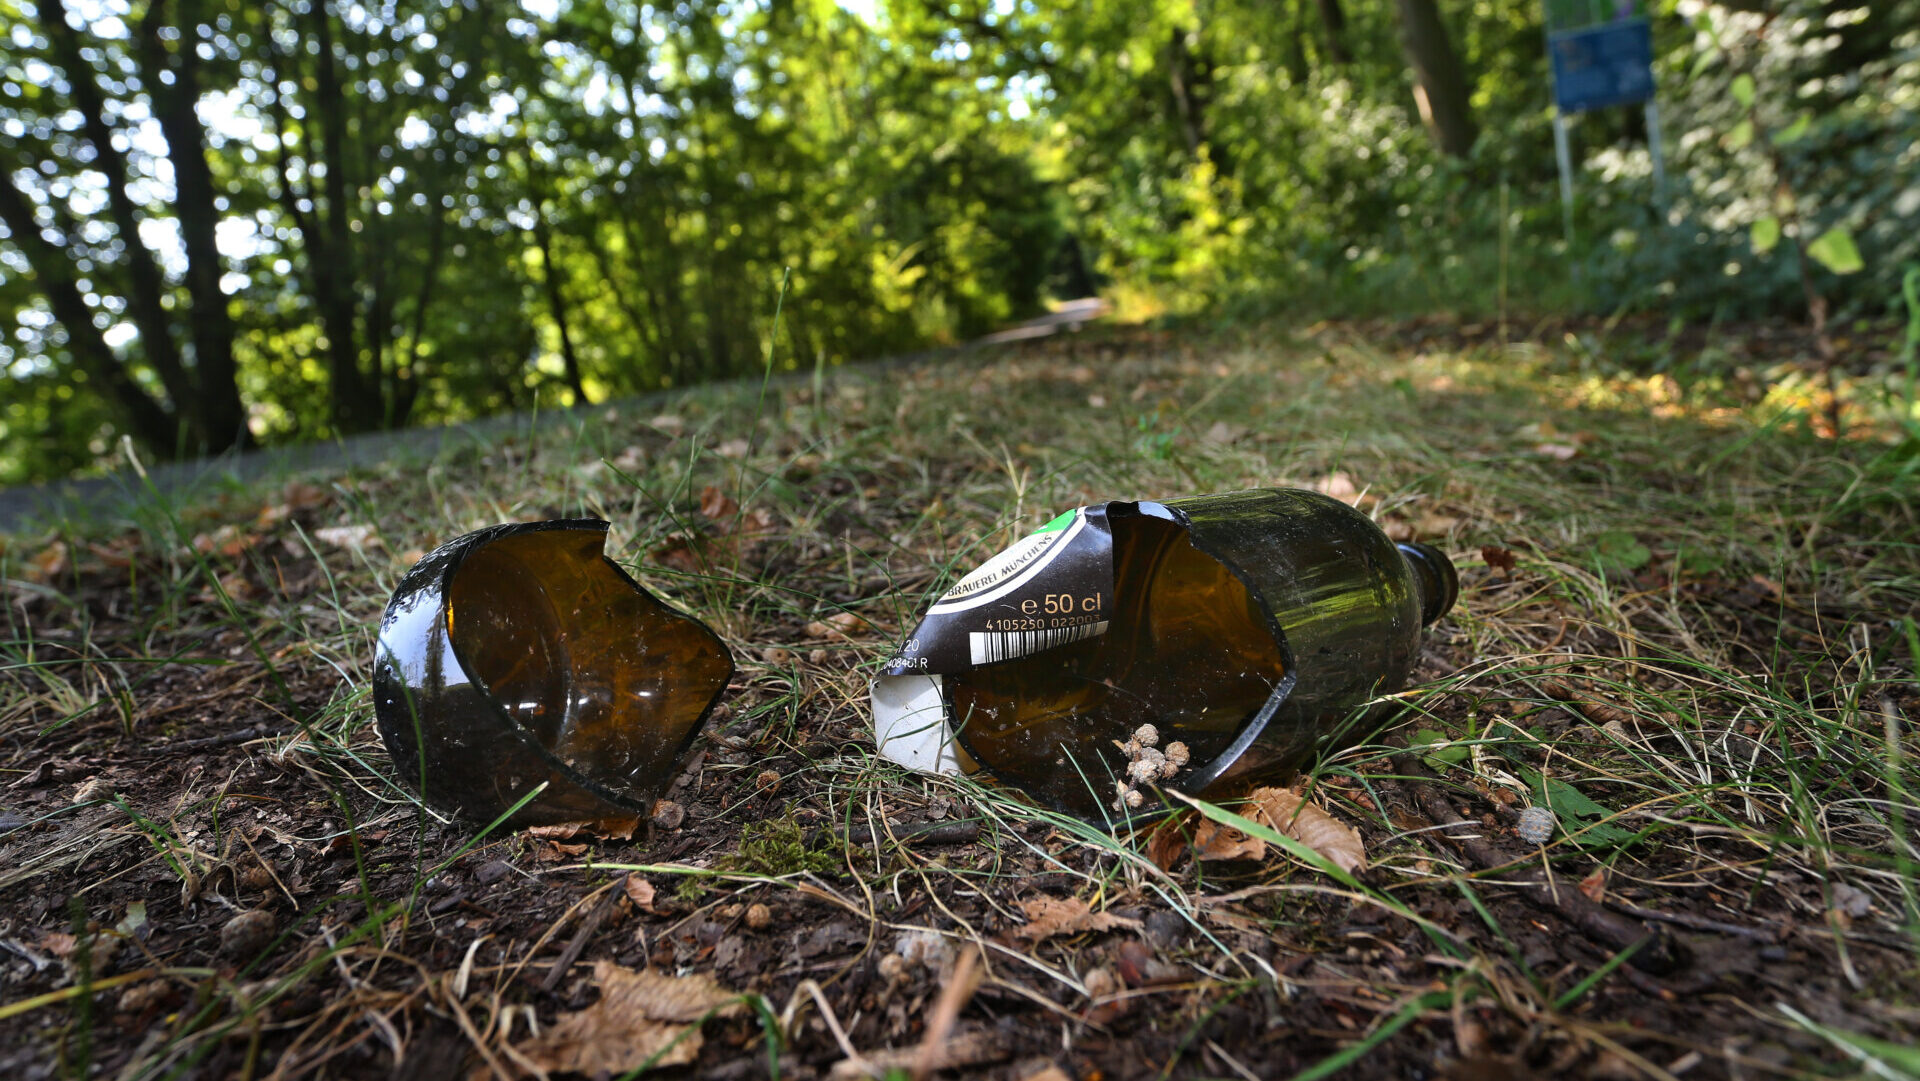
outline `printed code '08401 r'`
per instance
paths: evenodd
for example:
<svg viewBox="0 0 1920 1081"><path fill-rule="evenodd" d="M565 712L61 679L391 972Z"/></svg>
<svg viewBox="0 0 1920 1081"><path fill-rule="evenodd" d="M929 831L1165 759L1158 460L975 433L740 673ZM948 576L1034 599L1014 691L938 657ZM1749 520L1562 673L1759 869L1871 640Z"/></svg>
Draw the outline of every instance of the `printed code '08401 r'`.
<svg viewBox="0 0 1920 1081"><path fill-rule="evenodd" d="M1110 624L1106 621L1070 627L1035 631L989 633L969 632L971 664L978 666L1019 657L1105 634Z"/></svg>

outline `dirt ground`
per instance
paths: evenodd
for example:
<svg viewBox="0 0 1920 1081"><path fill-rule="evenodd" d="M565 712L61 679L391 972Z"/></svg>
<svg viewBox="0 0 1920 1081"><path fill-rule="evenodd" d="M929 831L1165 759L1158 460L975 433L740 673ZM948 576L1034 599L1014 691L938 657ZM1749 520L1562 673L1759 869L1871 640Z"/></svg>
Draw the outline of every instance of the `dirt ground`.
<svg viewBox="0 0 1920 1081"><path fill-rule="evenodd" d="M614 542L624 560L694 570L662 587L729 638L740 667L706 738L649 822L491 835L432 817L394 787L364 689L373 617L408 557L457 530L386 519L358 546L307 539L369 507L410 500L420 478L361 472L347 484L250 491L118 534L14 542L0 752L0 1071L9 1077L471 1077L625 1073L643 1037L595 1007L642 971L724 990L708 1009L650 1022L678 1039L652 1073L686 1077L971 1076L1026 1081L1070 1077L1741 1078L1856 1075L1877 1046L1913 1044L1920 1025L1911 863L1900 849L1920 822L1896 765L1876 773L1920 699L1900 638L1915 626L1913 549L1866 566L1899 510L1824 519L1819 540L1782 510L1802 552L1860 571L1850 592L1816 568L1692 564L1672 550L1577 574L1536 526L1514 526L1504 496L1373 505L1381 520L1446 543L1462 568L1461 608L1430 632L1410 717L1314 772L1308 798L1360 833L1369 861L1353 888L1296 859L1200 859L1192 813L1135 838L1108 839L980 785L908 775L873 757L863 691L873 666L912 622L873 597L936 588L920 509L867 497L913 485L963 503L979 466L937 456L774 445L791 497L762 494L781 535L754 535L740 510L675 495L688 530ZM762 607L748 631L693 583L723 553L739 579L805 591L809 605ZM1628 464L1566 480L1575 502L1630 481L1684 504L1703 474L1622 452ZM1559 834L1543 849L1516 833L1529 792L1517 776L1595 797L1561 810ZM1181 354L1152 338L1113 360L1114 400L1154 378L1179 383ZM1075 356L1053 342L1009 351L988 377L1047 381ZM529 520L583 509L536 497L451 515ZM634 445L663 453L692 436L639 423ZM519 468L508 448L448 470ZM1336 489L1335 469L1294 463L1292 475ZM628 494L609 516L650 514L651 501ZM1188 465L1225 484L1237 466ZM1701 438L1718 454L1738 433ZM1379 380L1425 378L1390 365ZM853 569L847 552L884 553Z"/></svg>

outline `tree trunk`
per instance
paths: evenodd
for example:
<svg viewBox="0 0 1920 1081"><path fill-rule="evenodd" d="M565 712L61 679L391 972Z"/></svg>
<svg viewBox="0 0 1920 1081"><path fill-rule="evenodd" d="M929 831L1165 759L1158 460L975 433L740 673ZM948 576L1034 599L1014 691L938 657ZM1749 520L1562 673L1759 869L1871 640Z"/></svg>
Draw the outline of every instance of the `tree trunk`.
<svg viewBox="0 0 1920 1081"><path fill-rule="evenodd" d="M0 221L5 221L12 242L26 258L53 313L65 330L75 363L125 422L130 433L158 457L171 458L175 454L179 429L177 418L137 384L100 333L78 285L78 276L68 251L44 238L30 201L15 185L12 178L18 166L5 142L0 144Z"/></svg>
<svg viewBox="0 0 1920 1081"><path fill-rule="evenodd" d="M445 221L446 213L439 200L439 186L429 184L429 209L433 214L428 251L415 301L404 369L396 368L394 384L390 390L387 423L389 428L404 427L417 397L422 378L421 367L421 350L427 314L443 261Z"/></svg>
<svg viewBox="0 0 1920 1081"><path fill-rule="evenodd" d="M199 98L197 41L201 7L199 0L183 0L178 21L179 38L171 87L158 78L154 65L150 65L148 82L156 117L168 145L168 160L174 173L176 210L187 259L186 285L192 302L191 335L194 347L194 371L198 394L191 410L198 415L209 449L217 451L251 443L245 409L239 396L233 348L234 330L221 280L224 273L215 235L219 218L213 176L206 160L203 131L195 109ZM157 2L150 10L144 26L155 61L164 63L165 47L158 39L156 18L165 8Z"/></svg>
<svg viewBox="0 0 1920 1081"><path fill-rule="evenodd" d="M335 54L331 11L327 0L314 0L310 8L318 53L315 66L315 95L306 107L306 123L319 119L318 156L324 167L324 216L317 235L324 236L324 248L307 241L316 295L328 341L330 393L334 423L339 431L362 431L377 427L384 411L378 400L379 387L366 378L361 368L356 330L356 271L351 232L352 212L349 203L347 125Z"/></svg>
<svg viewBox="0 0 1920 1081"><path fill-rule="evenodd" d="M537 201L534 206L535 238L542 261L542 277L551 315L556 325L561 345L565 377L574 398L573 405L577 407L591 404L584 388L580 367L571 336L559 272L555 265L550 233L543 205Z"/></svg>
<svg viewBox="0 0 1920 1081"><path fill-rule="evenodd" d="M139 236L139 214L126 189L130 176L125 156L115 145L93 66L85 61L79 34L71 28L62 0L43 0L43 27L64 70L89 143L94 147L100 169L105 175L109 214L122 243L131 288L127 304L139 331L143 355L153 368L173 405L190 416L196 399L195 387L182 362L163 301L168 288L163 271ZM189 438L206 439L205 431L192 431Z"/></svg>
<svg viewBox="0 0 1920 1081"><path fill-rule="evenodd" d="M1336 65L1351 64L1352 56L1345 42L1346 22L1340 0L1315 0L1324 27L1329 61Z"/></svg>
<svg viewBox="0 0 1920 1081"><path fill-rule="evenodd" d="M1422 118L1442 152L1457 158L1467 157L1477 136L1469 105L1470 89L1465 69L1446 31L1435 0L1394 0L1400 17L1400 37L1404 54L1416 78L1414 94Z"/></svg>

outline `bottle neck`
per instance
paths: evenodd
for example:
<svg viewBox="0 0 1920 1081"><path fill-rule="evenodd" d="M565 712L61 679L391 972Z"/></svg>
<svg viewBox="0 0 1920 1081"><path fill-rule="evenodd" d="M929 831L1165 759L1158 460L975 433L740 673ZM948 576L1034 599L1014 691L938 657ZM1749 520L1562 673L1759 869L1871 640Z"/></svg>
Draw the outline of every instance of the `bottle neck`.
<svg viewBox="0 0 1920 1081"><path fill-rule="evenodd" d="M1418 543L1400 543L1397 547L1413 573L1415 587L1420 599L1422 625L1431 625L1447 613L1457 600L1459 587L1456 569L1444 553L1429 545Z"/></svg>

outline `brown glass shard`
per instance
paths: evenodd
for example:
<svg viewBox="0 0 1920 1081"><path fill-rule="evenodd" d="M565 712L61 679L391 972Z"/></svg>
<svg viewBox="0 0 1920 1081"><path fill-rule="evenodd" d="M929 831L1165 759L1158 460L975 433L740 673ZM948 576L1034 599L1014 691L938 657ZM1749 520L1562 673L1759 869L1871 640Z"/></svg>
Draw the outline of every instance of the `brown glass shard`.
<svg viewBox="0 0 1920 1081"><path fill-rule="evenodd" d="M1361 736L1382 707L1368 701L1405 686L1419 651L1421 628L1445 615L1457 597L1457 577L1445 554L1424 545L1396 545L1365 515L1327 496L1299 490L1265 489L1150 503L1105 505L1113 543L1114 611L1106 633L1015 658L937 671L950 729L960 747L988 772L1050 806L1094 821L1117 821L1164 806L1147 791L1155 786L1218 798L1287 777L1320 746ZM1142 725L1152 725L1151 742L1135 739Z"/></svg>
<svg viewBox="0 0 1920 1081"><path fill-rule="evenodd" d="M665 792L700 726L731 678L732 660L712 630L654 598L602 554L607 524L593 519L497 526L458 538L425 557L401 582L382 620L374 682L377 722L401 781L434 806L471 820L491 822L544 782L547 787L512 816L517 825L641 815Z"/></svg>

